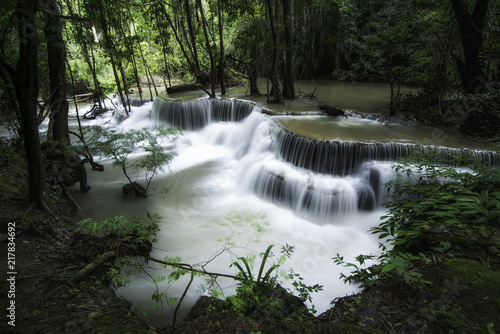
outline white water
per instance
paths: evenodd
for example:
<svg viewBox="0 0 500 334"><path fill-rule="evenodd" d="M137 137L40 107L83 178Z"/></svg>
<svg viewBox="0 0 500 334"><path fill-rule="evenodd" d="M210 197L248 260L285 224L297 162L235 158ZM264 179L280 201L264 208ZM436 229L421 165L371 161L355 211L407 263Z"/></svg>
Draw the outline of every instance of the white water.
<svg viewBox="0 0 500 334"><path fill-rule="evenodd" d="M306 285L322 284L324 291L313 295L313 304L320 313L327 310L334 299L357 291L357 287L344 284L339 275L347 270L334 264L332 258L339 252L348 261L354 261L354 256L378 252L378 240L366 231L377 224L383 211L379 209L369 212L358 211L355 186L364 180L366 173L344 178L318 174L298 168L277 159L272 150L271 125L274 121L260 113L257 107L252 114L240 123L212 123L199 132L186 132L176 143L177 156L170 166L171 171L156 177L152 185L154 195L143 201L127 202L120 199L121 187L125 182L120 170L107 165L104 173L89 172L89 180L92 187L91 194L77 197L86 214L97 219L115 215L134 215L145 216L146 212L158 213L164 218L160 223L161 229L152 256L157 258L180 257L184 263L197 264L210 260L225 247L230 248L205 267L206 271L236 274L235 268L229 265L239 257L262 252L271 244L275 245L273 252L277 256L282 245L295 245L295 254L280 268L285 271L292 268L303 277ZM164 309L152 309L151 297L156 288L147 275L132 276L132 282L118 292L131 301L136 309L145 311L154 325L162 326L171 322L175 305L164 304ZM263 187L265 194L270 186L259 175L260 170L267 170L292 184L286 192L303 199L305 192L312 189L306 211L301 200L292 206L279 201L275 204L259 195L258 187ZM110 119L91 121L126 128L136 128L153 125L149 119L151 103L133 110L132 116L119 125ZM177 319L182 319L203 291L204 278L196 278L183 303ZM168 297L181 297L189 277L184 277L172 284L164 282L158 284L159 293L166 291ZM169 270L150 262L149 274L153 277L168 275ZM225 295L234 291L234 280L218 279ZM291 282L285 280L284 286L291 288ZM338 201L332 200L332 193L336 194ZM255 264L260 265L260 258L256 257Z"/></svg>

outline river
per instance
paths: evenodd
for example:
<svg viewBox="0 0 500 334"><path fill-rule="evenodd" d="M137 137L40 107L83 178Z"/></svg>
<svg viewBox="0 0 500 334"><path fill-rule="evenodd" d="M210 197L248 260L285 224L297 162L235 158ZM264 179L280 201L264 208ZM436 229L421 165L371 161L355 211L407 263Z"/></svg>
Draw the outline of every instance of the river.
<svg viewBox="0 0 500 334"><path fill-rule="evenodd" d="M326 311L334 299L358 291L358 286L344 284L339 276L345 269L334 264L332 258L338 253L351 263L358 254L379 254L378 239L366 231L378 224L383 213L384 189L382 185L393 177L391 166L393 160L404 153L409 144L426 140L430 144L453 147L474 146L435 129L424 127L392 125L361 118L330 118L319 115L314 103L305 99L282 106L267 105L262 97L242 97L246 88L234 88L229 91L229 100L214 103L204 99L204 92L182 93L165 97L176 101L156 100L134 108L129 119L119 122L109 113L96 120L85 120L83 125L98 124L126 129L148 127L167 122L185 128L184 135L175 142L165 142L165 149L178 153L168 170L155 176L148 199L127 202L121 198L121 188L126 182L121 170L104 160L106 170L102 173L89 171L90 193L75 196L87 216L99 220L109 216L128 215L145 217L147 212L161 214L160 231L152 255L158 259L180 257L183 263L206 264L205 270L236 275L236 268L229 265L239 257L256 255L255 264L260 265L259 254L272 244L274 256L267 266L278 259L281 247L287 245L295 246L295 253L280 268L284 273L291 268L302 276L307 285L321 284L325 289L314 295L312 303L319 313ZM166 292L168 297L180 297L189 279L188 275L172 283L164 281L154 285L151 278L168 275L170 269L149 262L146 274L134 274L126 287L118 289L118 293L128 300L156 326L171 324L174 305L165 300L162 309L153 309L151 297L155 291ZM366 114L378 112L387 104L390 91L387 85L314 83L297 83L301 91L311 94L317 86L318 102ZM186 314L201 294L206 294L206 279L197 277L180 309L180 318ZM235 290L235 282L229 279L218 279L225 297ZM284 280L283 285L293 290L292 281ZM271 111L274 117L262 112L263 108ZM73 118L71 127L77 126Z"/></svg>

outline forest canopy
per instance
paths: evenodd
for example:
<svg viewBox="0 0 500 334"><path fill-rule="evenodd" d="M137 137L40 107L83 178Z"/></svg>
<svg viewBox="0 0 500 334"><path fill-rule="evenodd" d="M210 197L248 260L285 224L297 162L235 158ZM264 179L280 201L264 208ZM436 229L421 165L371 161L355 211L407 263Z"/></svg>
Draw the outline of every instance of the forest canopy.
<svg viewBox="0 0 500 334"><path fill-rule="evenodd" d="M233 0L39 0L35 9L37 14L39 78L41 99L50 98L48 53L59 46L49 32L62 34L64 61L71 70L65 73L68 89L78 93L92 91L102 96L109 93L126 92L129 86L160 80L168 88L175 77L200 84L213 96L217 87L223 95L227 86L247 81L253 93L259 93L255 82L257 77L268 77L273 84L272 97L277 102L294 97L293 79L313 80L322 79L388 82L423 87L436 96L458 88L470 94L481 90L490 83L497 81L500 59L499 0L470 1L466 0L347 1L343 0L271 0L257 1ZM14 67L19 58L19 33L15 2L4 2L1 16L2 100L6 103L15 97L8 91L13 85L6 66ZM76 87L70 86L70 72Z"/></svg>

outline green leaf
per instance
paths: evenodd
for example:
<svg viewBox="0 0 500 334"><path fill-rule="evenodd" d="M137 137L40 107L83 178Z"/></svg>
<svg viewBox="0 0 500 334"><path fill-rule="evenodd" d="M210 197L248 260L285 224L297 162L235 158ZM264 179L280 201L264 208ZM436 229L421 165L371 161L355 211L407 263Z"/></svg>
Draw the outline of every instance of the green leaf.
<svg viewBox="0 0 500 334"><path fill-rule="evenodd" d="M394 263L390 263L386 265L382 268L381 273L385 273L393 270L396 266Z"/></svg>

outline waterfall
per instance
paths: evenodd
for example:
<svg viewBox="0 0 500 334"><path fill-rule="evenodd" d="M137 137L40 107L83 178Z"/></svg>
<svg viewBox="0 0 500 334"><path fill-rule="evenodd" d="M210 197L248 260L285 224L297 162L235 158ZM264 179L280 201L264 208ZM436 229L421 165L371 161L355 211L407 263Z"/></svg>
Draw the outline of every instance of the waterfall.
<svg viewBox="0 0 500 334"><path fill-rule="evenodd" d="M387 199L387 191L383 185L396 177L392 167L396 158L411 154L413 147L408 142L417 138L410 135L407 142L374 139L371 132L365 129L368 123L357 122L357 130L353 130L351 120L339 119L340 126L356 134L365 130L364 141L358 136L331 136L345 140L312 138L319 125L330 131L328 118L313 119L306 131L302 117L284 115L278 123L278 117L264 114L256 104L240 100L218 99L200 99L192 101L172 101L156 98L154 102L132 110L128 118L120 122L103 122L112 126L135 129L160 123L181 127L186 130L171 149L178 152L168 171L158 174L151 186L157 193L143 201L122 202L117 184L123 182L122 170L110 164L107 173L92 174L94 197L77 196L82 208L96 216L135 215L139 212L153 212L162 215L158 240L153 249L153 257L180 256L183 262L200 264L211 259L206 268L210 272L231 273L234 258L248 255L250 250L256 254L264 251L267 245L293 245L297 251L282 270L292 268L301 274L307 284L320 284L325 287L323 293L314 295L312 302L321 313L329 309L332 298L352 293L358 287L346 285L338 278L343 269L334 265L331 259L339 252L351 263L360 254L378 254L378 237L365 232L370 228L379 224L384 211L382 205ZM176 305L166 305L167 310L156 310L151 305L151 294L168 290L168 298L186 296L178 319L185 315L200 294L192 289L186 294L185 289L190 277L183 277L176 282L148 283L145 278L132 276L130 284L121 291L122 295L133 302L136 309L145 309L151 322L160 326L167 324ZM498 164L498 157L494 152L470 151L491 164ZM149 278L167 274L164 268L150 263L153 267L148 273ZM234 282L220 280L220 286L224 293L234 291ZM192 286L204 286L204 278L196 277ZM293 132L290 123L292 119L298 125ZM227 245L231 253L221 252ZM376 131L386 131L381 125ZM443 148L448 152L460 150ZM115 173L115 177L108 178L109 173Z"/></svg>
<svg viewBox="0 0 500 334"><path fill-rule="evenodd" d="M255 106L254 104L246 101L223 99L203 99L188 101L182 101L166 100L160 97L156 97L153 103L152 112L152 119L156 122L161 122L190 131L198 130L213 122L238 122L244 119L251 113Z"/></svg>
<svg viewBox="0 0 500 334"><path fill-rule="evenodd" d="M148 102L150 102L148 98L142 98L132 97L124 97L126 101L127 104L133 107L139 107L143 105ZM122 104L122 102L120 98L116 98L116 102L117 106L121 106Z"/></svg>
<svg viewBox="0 0 500 334"><path fill-rule="evenodd" d="M343 176L359 173L364 163L371 161L395 161L411 154L415 148L415 144L396 142L378 142L372 143L353 141L329 140L305 137L288 130L275 121L272 130L275 154L284 160L289 162L298 167L321 173ZM500 160L496 152L480 150L461 149L444 147L431 147L432 150L439 149L445 159L454 154L467 155L478 158L488 165L500 165Z"/></svg>
<svg viewBox="0 0 500 334"><path fill-rule="evenodd" d="M223 146L232 150L237 163L237 178L240 185L246 190L265 200L292 211L296 216L322 224L336 224L347 216L363 211L372 211L380 208L386 200L387 193L383 185L395 177L391 166L397 159L410 155L415 148L414 144L398 142L364 142L320 139L307 137L289 130L273 117L262 113L259 107L249 102L238 100L214 99L202 99L187 101L173 101L156 98L153 104L151 117L154 121L181 127L186 130L200 130L197 135L197 144L206 144ZM454 153L469 153L479 157L488 163L498 163L498 156L495 152L441 148L445 156Z"/></svg>

